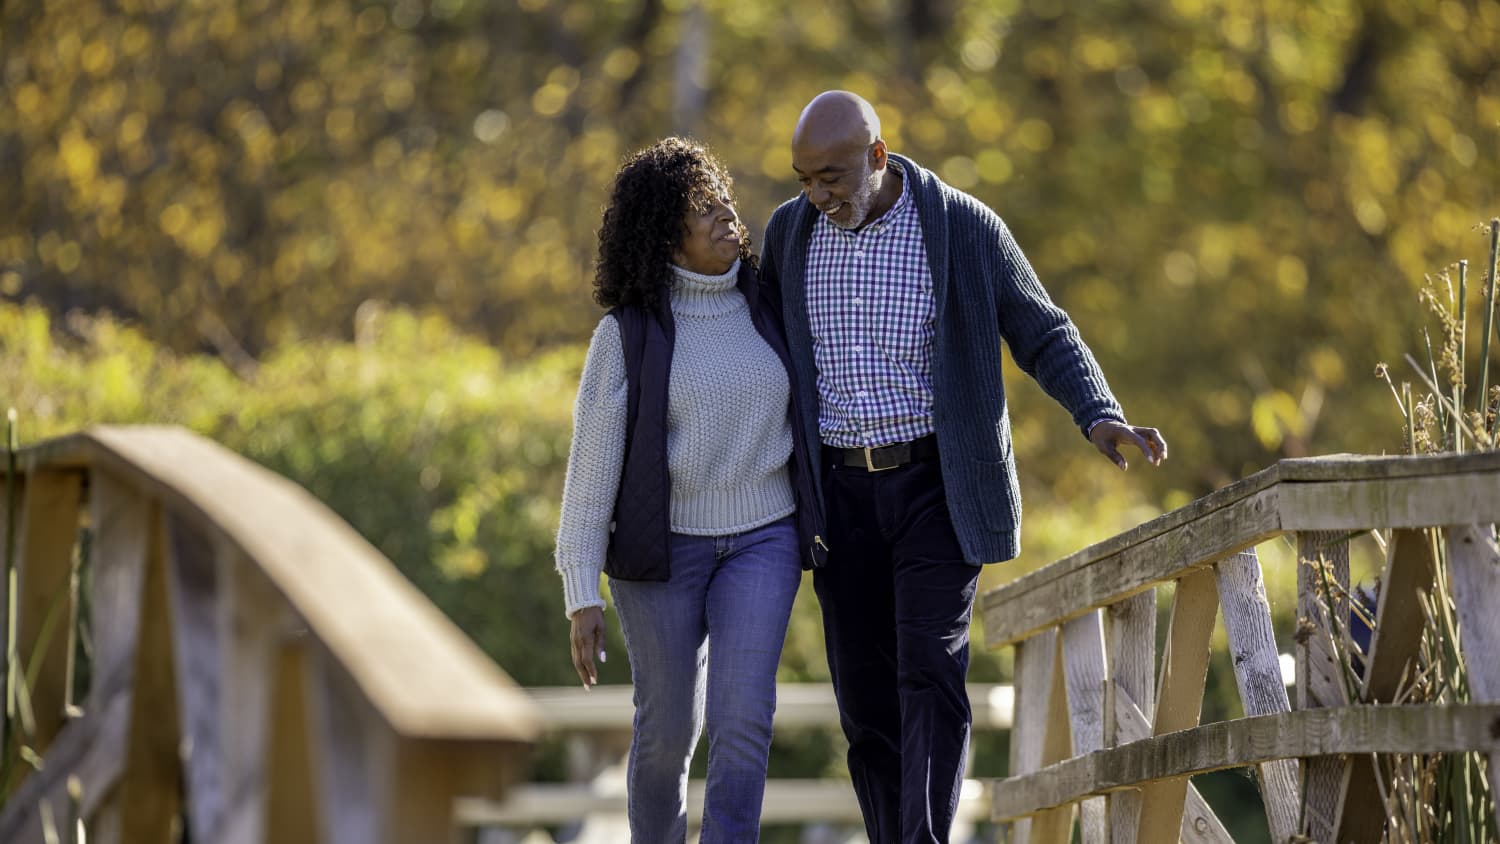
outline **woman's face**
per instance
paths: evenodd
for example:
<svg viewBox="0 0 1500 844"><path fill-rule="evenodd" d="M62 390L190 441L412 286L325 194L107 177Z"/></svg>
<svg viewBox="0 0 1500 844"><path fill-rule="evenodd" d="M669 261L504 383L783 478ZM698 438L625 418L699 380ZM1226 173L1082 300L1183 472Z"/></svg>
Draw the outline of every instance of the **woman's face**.
<svg viewBox="0 0 1500 844"><path fill-rule="evenodd" d="M716 189L713 195L706 195L691 203L683 218L683 237L672 258L677 265L694 272L710 275L718 275L728 271L739 255L741 235L739 222L731 198L726 190Z"/></svg>

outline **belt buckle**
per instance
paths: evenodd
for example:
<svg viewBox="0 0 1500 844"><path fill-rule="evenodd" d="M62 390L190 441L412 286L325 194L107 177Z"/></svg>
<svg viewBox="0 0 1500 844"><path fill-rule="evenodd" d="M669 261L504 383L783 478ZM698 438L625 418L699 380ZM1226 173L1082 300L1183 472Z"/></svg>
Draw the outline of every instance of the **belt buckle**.
<svg viewBox="0 0 1500 844"><path fill-rule="evenodd" d="M897 465L877 468L873 465L872 456L872 447L866 446L862 448L864 454L867 471L871 473L889 470L900 467Z"/></svg>

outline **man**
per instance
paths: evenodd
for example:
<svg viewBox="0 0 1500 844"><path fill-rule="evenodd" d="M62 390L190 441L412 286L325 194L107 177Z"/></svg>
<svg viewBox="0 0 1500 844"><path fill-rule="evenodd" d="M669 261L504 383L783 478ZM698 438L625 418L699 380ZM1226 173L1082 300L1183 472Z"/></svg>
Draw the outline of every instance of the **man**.
<svg viewBox="0 0 1500 844"><path fill-rule="evenodd" d="M849 749L848 763L871 843L947 841L962 782L971 716L965 690L969 624L981 564L1012 559L1019 551L1020 503L1002 378L1002 339L1019 366L1065 407L1092 444L1124 470L1123 445L1136 446L1153 465L1166 458L1166 443L1155 429L1129 426L1092 354L1065 313L1052 303L1003 222L994 212L908 159L888 154L871 104L849 92L831 91L818 95L803 111L793 135L792 158L803 192L777 209L767 227L762 265L764 283L782 302L803 425L825 445L818 478L826 510L828 563L813 575L823 613L828 659Z"/></svg>

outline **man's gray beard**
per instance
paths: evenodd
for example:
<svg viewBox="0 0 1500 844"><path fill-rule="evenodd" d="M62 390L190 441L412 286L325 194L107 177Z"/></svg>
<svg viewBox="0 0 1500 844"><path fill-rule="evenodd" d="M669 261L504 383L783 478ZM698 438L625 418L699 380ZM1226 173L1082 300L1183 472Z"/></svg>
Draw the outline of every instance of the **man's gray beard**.
<svg viewBox="0 0 1500 844"><path fill-rule="evenodd" d="M878 195L880 187L880 174L870 166L868 159L863 159L862 164L862 171L860 175L861 188L847 200L852 208L849 223L835 225L848 230L856 229L863 225Z"/></svg>

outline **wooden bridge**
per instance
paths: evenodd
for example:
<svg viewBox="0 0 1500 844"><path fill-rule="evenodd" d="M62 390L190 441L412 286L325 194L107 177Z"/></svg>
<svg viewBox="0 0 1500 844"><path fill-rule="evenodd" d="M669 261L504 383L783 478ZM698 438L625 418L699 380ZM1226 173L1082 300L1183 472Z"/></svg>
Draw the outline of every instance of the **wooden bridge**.
<svg viewBox="0 0 1500 844"><path fill-rule="evenodd" d="M619 794L517 784L531 740L567 707L549 705L548 717L371 546L305 491L207 441L175 428L99 428L25 449L7 475L17 491L14 568L0 582L12 616L3 636L8 736L0 736L0 842L71 842L81 820L91 842L163 842L177 830L214 844L421 844L459 840L459 825L548 823L553 801L593 800L606 813L620 809ZM1077 822L1084 842L1228 842L1229 835L1187 778L1229 766L1255 768L1274 841L1379 841L1387 754L1474 751L1487 755L1492 779L1500 772L1500 554L1492 527L1500 517L1500 452L1463 456L1291 460L992 591L982 598L987 646L1017 648L1015 688L985 687L978 696L997 701L990 727L1015 726L1009 777L987 789L993 819L1013 822L1013 842L1067 842ZM1456 598L1461 650L1468 656L1467 703L1412 706L1396 702L1421 642L1423 596L1441 578ZM1255 544L1291 534L1299 555L1296 694L1286 694ZM1371 645L1358 675L1345 664L1350 541L1375 531L1384 545L1384 572ZM1199 725L1213 625L1222 613L1245 718ZM625 706L574 715L618 756ZM800 689L777 718L827 720L826 690ZM1172 608L1157 672L1156 592L1173 583ZM821 798L809 811L842 811L824 782L798 781L791 787Z"/></svg>
<svg viewBox="0 0 1500 844"><path fill-rule="evenodd" d="M8 710L19 735L7 736L0 840L9 844L72 842L79 821L85 822L89 844L168 842L185 827L192 841L219 844L425 844L455 840L454 805L457 796L499 797L524 772L523 757L539 725L533 704L487 657L354 530L300 488L212 443L176 428L101 428L23 449L11 479L20 491L15 545L13 639L6 641ZM86 693L76 686L79 614L90 634ZM83 588L78 583L79 535L90 544Z"/></svg>
<svg viewBox="0 0 1500 844"><path fill-rule="evenodd" d="M1377 755L1477 751L1488 755L1490 783L1500 779L1500 555L1493 529L1500 516L1500 451L1463 456L1292 459L985 594L981 601L988 647L1016 647L1016 709L1009 778L992 785L994 818L1013 821L1016 844L1070 841L1076 816L1084 842L1228 842L1230 837L1187 779L1192 775L1232 767L1255 768L1273 842L1379 842L1384 822L1383 795L1390 791ZM1467 659L1469 703L1399 706L1395 699L1419 649L1425 620L1421 596L1433 592L1435 578L1446 578L1457 607L1462 652ZM1281 680L1276 643L1255 544L1283 535L1293 536L1299 557L1295 701L1289 699ZM1346 666L1350 541L1379 530L1385 556L1373 637L1360 674ZM1214 621L1222 614L1245 718L1199 725ZM1173 583L1171 614L1159 673L1156 667L1156 586Z"/></svg>

